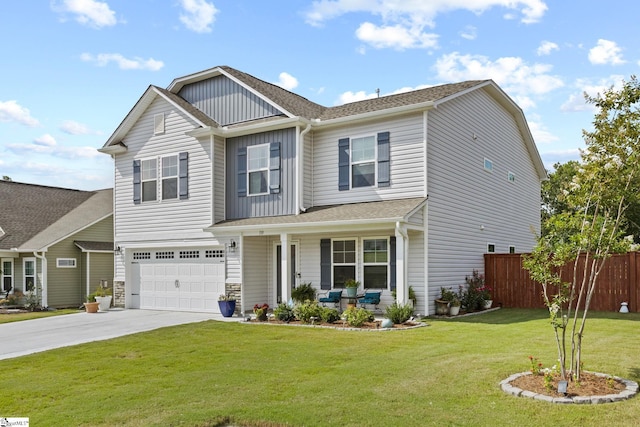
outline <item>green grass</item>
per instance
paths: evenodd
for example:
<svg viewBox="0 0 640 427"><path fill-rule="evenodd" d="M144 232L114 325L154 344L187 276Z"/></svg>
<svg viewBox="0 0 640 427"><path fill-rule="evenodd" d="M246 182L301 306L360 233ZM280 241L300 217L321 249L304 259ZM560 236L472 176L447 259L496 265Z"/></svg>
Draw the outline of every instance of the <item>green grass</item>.
<svg viewBox="0 0 640 427"><path fill-rule="evenodd" d="M71 309L61 309L54 311L30 312L20 313L0 314L0 324L20 321L34 319L38 318L55 316L74 313L77 313L85 310Z"/></svg>
<svg viewBox="0 0 640 427"><path fill-rule="evenodd" d="M430 320L427 328L388 332L368 332L215 322L185 325L3 361L3 376L0 415L29 417L32 425L135 426L214 426L228 419L235 425L292 426L515 426L578 425L582 426L635 425L640 417L640 397L616 404L592 405L558 405L506 395L497 384L508 375L528 370L530 354L548 366L557 358L551 330L543 310L502 309L491 313L452 320ZM587 326L584 349L585 368L640 381L640 342L638 334L640 314L595 313Z"/></svg>

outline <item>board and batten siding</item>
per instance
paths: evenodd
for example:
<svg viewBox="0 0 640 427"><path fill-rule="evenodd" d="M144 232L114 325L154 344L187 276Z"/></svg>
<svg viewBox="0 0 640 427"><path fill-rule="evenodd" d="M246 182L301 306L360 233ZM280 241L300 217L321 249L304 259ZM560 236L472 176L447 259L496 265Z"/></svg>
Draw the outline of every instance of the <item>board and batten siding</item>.
<svg viewBox="0 0 640 427"><path fill-rule="evenodd" d="M123 140L128 148L126 153L116 156L115 161L115 234L116 242L129 241L200 238L211 238L211 234L203 232L203 228L210 226L213 220L212 181L212 160L211 145L210 141L202 142L184 133L192 130L198 126L190 118L160 97L157 97L132 128ZM136 205L133 201L133 159L155 158L168 155L176 155L182 152L188 152L188 199L163 201L143 202ZM164 134L154 135L154 114L165 113L165 130Z"/></svg>
<svg viewBox="0 0 640 427"><path fill-rule="evenodd" d="M232 80L225 76L217 76L202 81L186 85L179 91L179 95L222 126L280 115L284 114L267 102Z"/></svg>
<svg viewBox="0 0 640 427"><path fill-rule="evenodd" d="M214 215L212 223L216 223L224 220L225 218L225 165L225 150L226 146L224 138L216 135L214 139L213 158L213 205Z"/></svg>
<svg viewBox="0 0 640 427"><path fill-rule="evenodd" d="M535 232L540 231L540 181L514 118L482 89L447 102L428 113L428 221L429 303L439 296L441 286L452 287L465 283L465 277L471 275L473 269L483 271L483 255L487 250L487 243L495 244L496 252L508 252L508 245L514 245L517 252L527 252L535 245ZM484 158L493 161L493 172L484 169ZM515 182L509 182L508 172L515 173Z"/></svg>
<svg viewBox="0 0 640 427"><path fill-rule="evenodd" d="M239 137L228 138L226 148L226 219L232 219L297 214L295 200L296 202L296 128L285 129ZM280 142L280 188L278 193L253 196L238 196L238 148L271 143Z"/></svg>
<svg viewBox="0 0 640 427"><path fill-rule="evenodd" d="M385 120L378 120L370 122L313 132L313 168L311 172L313 177L313 205L316 206L418 197L425 197L424 158L424 132L422 112ZM338 190L338 139L372 135L390 131L390 187L366 187L354 188L344 191Z"/></svg>

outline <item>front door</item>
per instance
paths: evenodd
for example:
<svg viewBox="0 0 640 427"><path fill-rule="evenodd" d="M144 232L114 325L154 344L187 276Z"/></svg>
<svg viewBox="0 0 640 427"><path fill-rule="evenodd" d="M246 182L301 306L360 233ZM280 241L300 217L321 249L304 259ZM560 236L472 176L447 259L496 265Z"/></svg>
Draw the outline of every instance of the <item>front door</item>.
<svg viewBox="0 0 640 427"><path fill-rule="evenodd" d="M281 244L277 244L275 250L276 252L275 261L276 289L277 302L279 303L283 302L282 299L282 248ZM298 270L299 272L298 263L299 263L297 255L297 242L292 242L290 245L289 265L291 266L290 271L289 284L290 290L296 286L297 286Z"/></svg>

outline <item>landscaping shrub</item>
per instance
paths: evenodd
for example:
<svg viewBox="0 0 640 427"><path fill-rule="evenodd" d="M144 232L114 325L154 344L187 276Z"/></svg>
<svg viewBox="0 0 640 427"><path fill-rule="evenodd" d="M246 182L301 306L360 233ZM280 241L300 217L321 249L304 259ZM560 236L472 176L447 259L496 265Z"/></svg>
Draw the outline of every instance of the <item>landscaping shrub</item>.
<svg viewBox="0 0 640 427"><path fill-rule="evenodd" d="M292 290L291 298L296 302L301 303L305 303L307 300L312 301L315 299L316 289L312 286L310 282L308 283L302 283L297 287Z"/></svg>
<svg viewBox="0 0 640 427"><path fill-rule="evenodd" d="M295 320L294 309L287 304L281 302L274 310L274 315L278 320L286 322L290 321Z"/></svg>
<svg viewBox="0 0 640 427"><path fill-rule="evenodd" d="M389 306L385 310L385 316L389 319L395 324L401 324L407 321L413 314L413 307L410 305L403 305L396 302Z"/></svg>
<svg viewBox="0 0 640 427"><path fill-rule="evenodd" d="M326 323L333 323L340 319L340 315L337 309L328 307L324 307L323 306L321 318L322 316L322 321Z"/></svg>
<svg viewBox="0 0 640 427"><path fill-rule="evenodd" d="M311 323L311 318L314 317L318 319L322 318L323 307L318 305L317 301L311 301L307 300L307 301L301 304L297 305L294 309L294 313L296 318L304 323Z"/></svg>
<svg viewBox="0 0 640 427"><path fill-rule="evenodd" d="M361 327L365 322L369 322L374 320L374 316L372 312L363 308L350 308L343 312L343 316L348 324L353 327Z"/></svg>

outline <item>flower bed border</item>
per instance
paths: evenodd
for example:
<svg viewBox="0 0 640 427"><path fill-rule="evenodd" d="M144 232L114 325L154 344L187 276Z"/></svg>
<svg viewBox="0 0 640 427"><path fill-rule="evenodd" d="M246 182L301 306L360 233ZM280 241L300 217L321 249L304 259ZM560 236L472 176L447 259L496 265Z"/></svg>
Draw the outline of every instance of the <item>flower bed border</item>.
<svg viewBox="0 0 640 427"><path fill-rule="evenodd" d="M396 331L401 331L410 330L427 326L429 324L422 322L415 322L413 324L400 328L390 327L392 328L384 328L380 327L376 328L366 328L352 327L336 321L333 325L295 323L291 323L268 320L266 321L255 321L250 321L240 322L246 324L266 325L283 326L315 328L333 329L343 331L356 331L373 332Z"/></svg>
<svg viewBox="0 0 640 427"><path fill-rule="evenodd" d="M521 389L510 384L514 380L522 376L529 375L533 375L530 371L514 374L500 382L501 389L506 393L518 397L532 398L532 399L561 404L597 404L617 402L627 400L633 397L638 393L639 387L637 382L610 375L594 372L590 372L595 375L608 378L610 377L624 384L627 387L619 393L614 394L587 396L563 397L554 397Z"/></svg>

